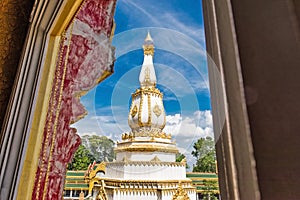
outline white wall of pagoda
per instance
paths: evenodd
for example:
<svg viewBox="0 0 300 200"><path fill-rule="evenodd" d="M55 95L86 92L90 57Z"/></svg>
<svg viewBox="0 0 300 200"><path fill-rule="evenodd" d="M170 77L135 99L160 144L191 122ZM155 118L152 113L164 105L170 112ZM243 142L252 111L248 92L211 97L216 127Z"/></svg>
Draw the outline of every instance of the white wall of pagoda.
<svg viewBox="0 0 300 200"><path fill-rule="evenodd" d="M156 152L121 152L116 155L116 159L117 161L121 161L125 158L126 158L131 161L150 161L156 157L161 161L164 162L174 162L176 158L176 156L174 153Z"/></svg>
<svg viewBox="0 0 300 200"><path fill-rule="evenodd" d="M181 163L165 163L163 162L159 163L143 162L139 162L119 163L116 162L112 163L108 163L106 167L106 177L118 179L141 180L185 180L186 178L185 165Z"/></svg>
<svg viewBox="0 0 300 200"><path fill-rule="evenodd" d="M124 199L133 200L142 200L140 199L149 200L158 200L157 192L155 191L139 190L141 191L133 190L127 190L121 189L123 190L115 190L114 195L112 200L126 200ZM111 200L110 198L109 200Z"/></svg>

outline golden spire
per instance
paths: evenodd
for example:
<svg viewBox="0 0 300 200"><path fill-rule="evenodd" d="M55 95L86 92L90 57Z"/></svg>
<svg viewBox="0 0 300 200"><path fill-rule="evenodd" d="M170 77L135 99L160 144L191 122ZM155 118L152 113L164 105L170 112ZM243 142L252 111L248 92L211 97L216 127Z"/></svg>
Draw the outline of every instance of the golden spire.
<svg viewBox="0 0 300 200"><path fill-rule="evenodd" d="M153 40L151 36L149 30L147 34L147 35L144 41L143 50L144 48L144 55L149 55L153 56L154 54L154 47Z"/></svg>
<svg viewBox="0 0 300 200"><path fill-rule="evenodd" d="M149 32L148 33L144 41L143 47L144 51L144 59L140 74L139 79L141 87L145 88L146 87L155 87L156 85L156 78L155 71L153 63L154 45L153 40Z"/></svg>
<svg viewBox="0 0 300 200"><path fill-rule="evenodd" d="M144 58L139 77L140 87L132 96L130 111L128 117L128 123L132 130L132 133L125 135L121 138L127 139L132 136L147 137L159 137L165 139L170 139L170 136L162 132L165 125L165 119L166 117L162 97L163 99L163 95L156 86L156 77L154 65L153 63L154 45L153 41L149 32L148 33L143 44L144 54Z"/></svg>
<svg viewBox="0 0 300 200"><path fill-rule="evenodd" d="M153 40L151 36L149 30L145 39L145 41L152 41L153 43Z"/></svg>

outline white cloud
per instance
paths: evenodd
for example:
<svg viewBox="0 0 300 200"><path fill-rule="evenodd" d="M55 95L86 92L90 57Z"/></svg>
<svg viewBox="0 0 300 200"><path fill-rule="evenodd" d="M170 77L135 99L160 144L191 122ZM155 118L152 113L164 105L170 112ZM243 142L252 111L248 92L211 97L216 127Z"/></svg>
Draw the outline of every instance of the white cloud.
<svg viewBox="0 0 300 200"><path fill-rule="evenodd" d="M192 165L196 162L195 158L191 154L193 149L193 145L198 139L202 137L204 138L208 136L213 137L213 126L212 115L210 110L201 111L197 110L190 116L186 116L184 117L180 114L170 115L166 116L166 122L167 120L166 126L163 130L167 133L172 133L172 138L176 141L178 149L182 153L186 156L188 165L192 168Z"/></svg>
<svg viewBox="0 0 300 200"><path fill-rule="evenodd" d="M188 116L183 118L180 114L170 115L169 114L166 118L166 122L167 120L166 126L164 129L165 132L170 133L176 138L177 137L182 138L185 140L189 140L191 139L209 136L213 137L213 128L211 111L207 110L206 111L202 111L198 110L198 111L194 112L193 116Z"/></svg>
<svg viewBox="0 0 300 200"><path fill-rule="evenodd" d="M212 128L213 126L212 115L210 110L202 111L199 110L195 112L194 113L195 121L199 124L197 125L203 128Z"/></svg>

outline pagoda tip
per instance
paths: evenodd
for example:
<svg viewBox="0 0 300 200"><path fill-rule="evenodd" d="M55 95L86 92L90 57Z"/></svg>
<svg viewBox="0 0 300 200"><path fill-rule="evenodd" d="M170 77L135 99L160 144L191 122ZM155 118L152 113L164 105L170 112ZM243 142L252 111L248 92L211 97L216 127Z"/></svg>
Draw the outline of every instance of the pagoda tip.
<svg viewBox="0 0 300 200"><path fill-rule="evenodd" d="M149 29L146 37L145 40L146 41L153 41L153 40L150 34L150 33Z"/></svg>

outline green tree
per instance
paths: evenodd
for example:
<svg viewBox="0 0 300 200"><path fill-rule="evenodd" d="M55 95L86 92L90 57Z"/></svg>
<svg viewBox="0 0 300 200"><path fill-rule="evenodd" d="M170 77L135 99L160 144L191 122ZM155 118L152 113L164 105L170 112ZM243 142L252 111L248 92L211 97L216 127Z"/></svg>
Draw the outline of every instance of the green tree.
<svg viewBox="0 0 300 200"><path fill-rule="evenodd" d="M216 172L216 163L215 146L214 141L211 137L207 137L205 138L201 138L195 143L193 147L194 149L191 154L197 159L195 166L193 168L193 172Z"/></svg>
<svg viewBox="0 0 300 200"><path fill-rule="evenodd" d="M114 144L113 140L110 139L105 136L95 135L90 136L86 135L81 138L82 139L82 143L90 152L95 158L97 163L104 161L111 161L115 158L114 151Z"/></svg>
<svg viewBox="0 0 300 200"><path fill-rule="evenodd" d="M69 163L67 169L70 170L87 170L88 166L95 160L95 158L89 151L85 146L82 145L81 144L75 153L75 155L74 155L71 163Z"/></svg>
<svg viewBox="0 0 300 200"><path fill-rule="evenodd" d="M181 162L185 157L185 155L179 152L179 153L176 154L176 162Z"/></svg>
<svg viewBox="0 0 300 200"><path fill-rule="evenodd" d="M180 162L187 157L183 154L179 152L179 153L176 154L176 162ZM186 169L190 168L189 167L188 163L187 165L186 163Z"/></svg>

